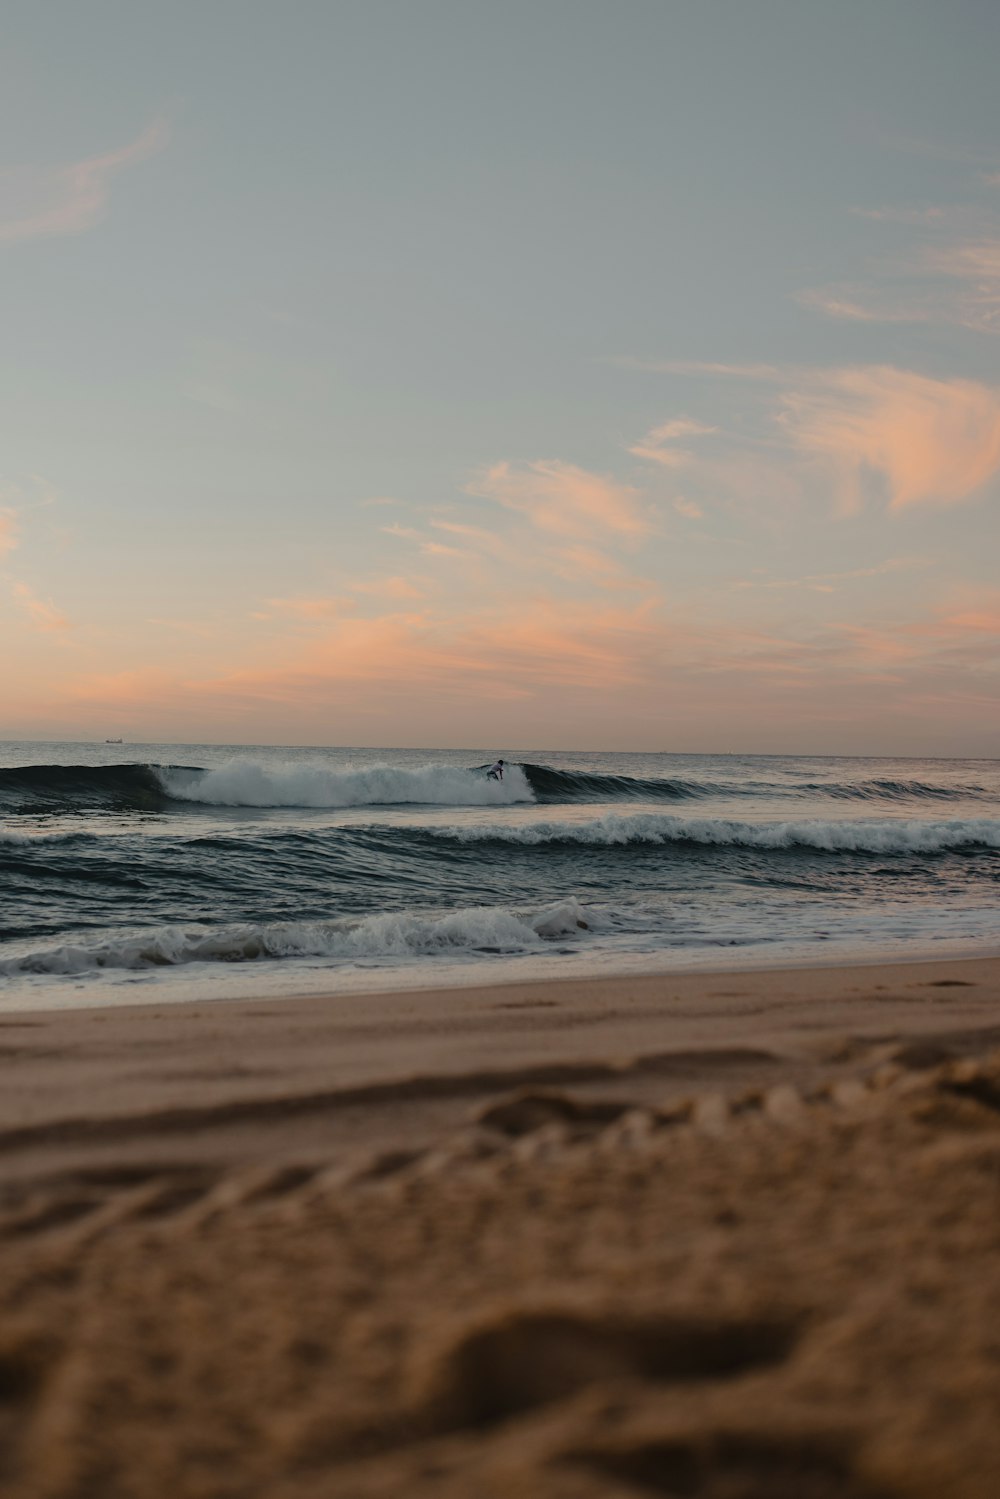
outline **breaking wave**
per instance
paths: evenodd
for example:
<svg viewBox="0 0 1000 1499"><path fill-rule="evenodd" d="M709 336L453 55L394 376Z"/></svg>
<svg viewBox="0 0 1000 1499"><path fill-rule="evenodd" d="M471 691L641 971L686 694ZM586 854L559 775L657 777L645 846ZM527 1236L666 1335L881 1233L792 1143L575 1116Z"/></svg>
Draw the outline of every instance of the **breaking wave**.
<svg viewBox="0 0 1000 1499"><path fill-rule="evenodd" d="M234 925L212 929L201 927L167 927L92 943L65 943L0 961L0 975L31 974L74 975L105 969L143 970L198 962L233 963L260 960L319 958L342 962L528 953L542 949L548 941L571 939L607 924L608 916L600 910L583 907L573 896L525 915L506 908L476 907L421 914L407 911L350 919Z"/></svg>
<svg viewBox="0 0 1000 1499"><path fill-rule="evenodd" d="M428 836L462 844L573 845L612 846L684 844L727 846L776 850L804 848L828 852L866 852L882 854L930 853L963 849L1000 849L1000 818L930 822L898 818L894 819L847 821L800 820L756 824L725 819L683 817L667 814L649 813L632 815L610 814L589 822L537 822L526 824L437 828L425 830Z"/></svg>
<svg viewBox="0 0 1000 1499"><path fill-rule="evenodd" d="M487 779L485 769L438 765L409 769L383 765L354 770L335 770L305 766L275 769L247 759L213 769L135 764L100 766L37 765L0 770L0 809L8 813L46 813L58 811L137 811L166 812L180 804L199 803L207 806L269 808L342 808L370 805L417 804L455 806L500 806L534 801L534 794L522 767L511 765L502 782Z"/></svg>
<svg viewBox="0 0 1000 1499"><path fill-rule="evenodd" d="M557 768L531 763L509 765L503 782L487 780L485 768L435 764L412 769L383 764L350 770L303 765L277 767L249 759L237 759L215 769L138 763L97 766L43 764L0 769L0 812L8 814L70 811L169 812L184 804L237 808L350 808L370 805L501 806L535 802L550 805L596 802L685 802L712 797L743 798L760 796L907 803L996 796L981 785L936 785L930 782L882 779L843 781L693 780L674 778L643 778Z"/></svg>
<svg viewBox="0 0 1000 1499"><path fill-rule="evenodd" d="M325 808L411 804L457 806L499 806L531 801L535 798L521 766L509 766L503 781L488 780L484 768L474 769L442 765L405 769L386 765L354 770L329 770L319 767L299 767L282 770L269 769L249 760L206 771L171 769L158 772L164 789L172 799L219 806Z"/></svg>
<svg viewBox="0 0 1000 1499"><path fill-rule="evenodd" d="M0 829L0 848L31 848L44 845L69 844L87 841L87 835L76 832L54 833L35 832L27 834L11 829Z"/></svg>

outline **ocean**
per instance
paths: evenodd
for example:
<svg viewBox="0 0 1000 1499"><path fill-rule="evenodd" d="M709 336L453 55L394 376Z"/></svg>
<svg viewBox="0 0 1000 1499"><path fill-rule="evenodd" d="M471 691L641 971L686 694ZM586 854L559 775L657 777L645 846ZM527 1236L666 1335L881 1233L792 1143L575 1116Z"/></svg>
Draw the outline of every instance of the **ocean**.
<svg viewBox="0 0 1000 1499"><path fill-rule="evenodd" d="M512 751L450 751L67 743L0 743L0 1005L4 1010L352 991L545 977L973 955L1000 951L1000 761ZM497 752L510 762L502 784L484 775Z"/></svg>

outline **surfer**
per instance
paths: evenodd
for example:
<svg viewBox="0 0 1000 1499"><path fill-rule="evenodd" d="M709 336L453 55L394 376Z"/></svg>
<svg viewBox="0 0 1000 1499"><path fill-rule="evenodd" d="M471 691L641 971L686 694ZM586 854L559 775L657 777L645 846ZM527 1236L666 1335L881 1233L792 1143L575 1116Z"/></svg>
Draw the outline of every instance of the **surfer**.
<svg viewBox="0 0 1000 1499"><path fill-rule="evenodd" d="M487 778L493 780L502 781L504 772L504 760L498 759L490 768L487 773Z"/></svg>

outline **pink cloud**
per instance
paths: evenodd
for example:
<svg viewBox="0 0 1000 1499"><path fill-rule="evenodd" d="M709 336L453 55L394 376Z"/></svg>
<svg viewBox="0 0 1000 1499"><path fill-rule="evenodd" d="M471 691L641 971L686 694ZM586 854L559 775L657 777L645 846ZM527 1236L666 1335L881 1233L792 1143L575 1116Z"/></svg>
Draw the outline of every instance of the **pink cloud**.
<svg viewBox="0 0 1000 1499"><path fill-rule="evenodd" d="M678 438L711 434L718 429L697 420L685 416L665 422L650 430L640 442L630 447L628 451L634 455L668 467L678 467L691 461L695 455L689 450L672 446Z"/></svg>
<svg viewBox="0 0 1000 1499"><path fill-rule="evenodd" d="M938 380L884 366L819 374L801 388L783 393L781 422L792 443L803 453L833 465L842 501L849 510L859 508L866 468L882 474L893 510L920 503L954 504L977 493L1000 468L1000 390L967 380Z"/></svg>
<svg viewBox="0 0 1000 1499"><path fill-rule="evenodd" d="M435 692L468 692L471 684L486 692L505 686L521 693L588 681L595 689L634 675L629 663L636 636L648 637L650 626L644 606L629 610L537 601L463 617L416 614L387 615L373 619L345 621L314 653L310 665L333 677L366 683L376 680L419 682Z"/></svg>
<svg viewBox="0 0 1000 1499"><path fill-rule="evenodd" d="M420 551L426 555L453 558L466 558L472 555L468 550L455 547L429 539L420 542Z"/></svg>
<svg viewBox="0 0 1000 1499"><path fill-rule="evenodd" d="M939 627L960 636L984 634L996 637L996 648L1000 660L1000 589L979 587L968 584L953 588L939 615Z"/></svg>
<svg viewBox="0 0 1000 1499"><path fill-rule="evenodd" d="M804 589L810 591L833 593L839 590L836 585L845 583L884 577L888 574L916 569L927 565L921 558L891 558L875 565L836 572L808 574L801 578L783 579L770 579L758 577L734 581L732 586L739 589L788 590Z"/></svg>
<svg viewBox="0 0 1000 1499"><path fill-rule="evenodd" d="M473 549L456 547L433 539L418 529L393 523L379 528L383 533L416 543L421 553L426 556L449 559L475 559L477 554ZM433 520L429 524L438 528L452 531L463 535L481 537L487 534L472 528L454 526Z"/></svg>
<svg viewBox="0 0 1000 1499"><path fill-rule="evenodd" d="M406 527L398 523L389 523L378 528L382 533L402 539L418 541L422 539L421 534L418 530L412 527Z"/></svg>
<svg viewBox="0 0 1000 1499"><path fill-rule="evenodd" d="M16 548L18 544L17 523L17 513L10 510L0 511L0 557Z"/></svg>
<svg viewBox="0 0 1000 1499"><path fill-rule="evenodd" d="M969 611L949 616L944 622L954 630L996 635L1000 651L1000 609L989 610Z"/></svg>
<svg viewBox="0 0 1000 1499"><path fill-rule="evenodd" d="M372 580L356 581L349 585L352 592L378 596L396 600L419 599L424 596L424 591L416 586L412 581L401 575L394 575Z"/></svg>
<svg viewBox="0 0 1000 1499"><path fill-rule="evenodd" d="M505 563L516 564L523 561L523 550L510 540L500 536L485 527L433 517L430 522L433 528L462 539L479 552Z"/></svg>
<svg viewBox="0 0 1000 1499"><path fill-rule="evenodd" d="M113 707L140 720L183 706L187 718L194 702L228 720L281 707L285 724L323 712L359 716L386 711L411 713L423 724L443 709L477 717L506 703L547 703L552 696L591 704L599 692L619 697L653 671L642 664L659 637L656 624L645 605L630 609L560 606L542 600L462 618L426 613L397 613L368 618L353 616L328 621L322 635L289 637L270 643L265 661L223 672L124 671L80 676L64 688L65 693L96 712Z"/></svg>
<svg viewBox="0 0 1000 1499"><path fill-rule="evenodd" d="M54 168L19 168L0 175L0 241L11 242L40 237L76 234L92 229L102 218L109 199L111 180L115 173L151 155L166 145L169 133L165 120L153 121L132 143L97 157Z"/></svg>
<svg viewBox="0 0 1000 1499"><path fill-rule="evenodd" d="M572 581L583 581L602 589L619 590L640 590L648 592L655 587L649 579L638 577L605 552L593 547L577 546L562 549L551 556L549 560L551 570L559 576Z"/></svg>
<svg viewBox="0 0 1000 1499"><path fill-rule="evenodd" d="M952 729L941 719L949 705L961 711L964 732L986 735L997 717L996 697L983 686L983 671L995 657L996 641L984 628L996 605L985 598L938 613L879 623L763 627L734 617L722 623L715 612L665 615L653 599L628 607L537 599L448 614L430 610L332 618L316 631L271 638L241 665L106 672L66 678L44 715L73 700L80 715L101 723L109 711L125 733L149 733L172 721L196 736L198 724L216 726L212 732L273 737L276 721L286 742L318 742L331 737L357 742L568 742L695 746L709 742L731 744L738 723L741 742L786 750L818 743L847 752L864 744L903 742L947 750Z"/></svg>
<svg viewBox="0 0 1000 1499"><path fill-rule="evenodd" d="M355 607L355 602L352 598L320 597L302 597L300 598L274 598L266 600L269 607L281 613L291 615L307 621L323 621L335 618Z"/></svg>
<svg viewBox="0 0 1000 1499"><path fill-rule="evenodd" d="M22 582L15 582L12 586L13 596L32 620L36 629L45 632L61 632L69 629L69 620L49 601L39 598L27 584Z"/></svg>
<svg viewBox="0 0 1000 1499"><path fill-rule="evenodd" d="M901 304L894 293L889 297L884 291L877 292L870 288L829 287L803 290L795 294L795 300L801 305L837 319L862 322L916 322L929 320L931 315L929 308Z"/></svg>
<svg viewBox="0 0 1000 1499"><path fill-rule="evenodd" d="M913 659L919 652L919 644L903 637L899 631L848 624L843 624L840 629L850 644L851 653L860 667L896 665Z"/></svg>
<svg viewBox="0 0 1000 1499"><path fill-rule="evenodd" d="M648 531L649 523L639 506L638 491L607 477L594 474L570 464L554 460L531 462L517 469L505 461L483 471L467 488L467 493L491 500L526 516L540 530L562 536L589 537L609 534L636 539Z"/></svg>

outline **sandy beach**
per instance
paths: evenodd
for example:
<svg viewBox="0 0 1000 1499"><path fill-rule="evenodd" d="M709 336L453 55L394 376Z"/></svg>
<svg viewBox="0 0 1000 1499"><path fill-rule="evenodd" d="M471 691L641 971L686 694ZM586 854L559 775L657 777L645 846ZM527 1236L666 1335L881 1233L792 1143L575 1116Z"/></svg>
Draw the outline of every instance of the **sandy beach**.
<svg viewBox="0 0 1000 1499"><path fill-rule="evenodd" d="M498 986L478 989L9 1015L0 1024L0 1296L0 1475L9 1496L428 1496L706 1495L726 1499L825 1499L829 1496L983 1499L996 1493L1000 1202L1000 959Z"/></svg>

